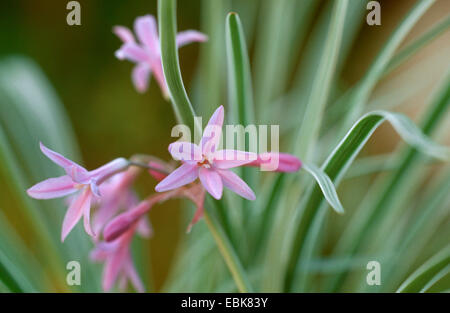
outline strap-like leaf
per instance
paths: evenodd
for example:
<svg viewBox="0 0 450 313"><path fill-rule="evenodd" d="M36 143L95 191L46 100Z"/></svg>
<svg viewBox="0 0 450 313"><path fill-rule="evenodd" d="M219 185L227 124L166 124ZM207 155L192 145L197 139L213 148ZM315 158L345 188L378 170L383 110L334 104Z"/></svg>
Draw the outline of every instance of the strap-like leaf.
<svg viewBox="0 0 450 313"><path fill-rule="evenodd" d="M312 164L308 164L304 163L302 167L304 169L312 175L321 189L324 196L327 201L330 205L336 212L341 214L344 213L344 209L338 197L335 187L333 183L326 173L319 168Z"/></svg>

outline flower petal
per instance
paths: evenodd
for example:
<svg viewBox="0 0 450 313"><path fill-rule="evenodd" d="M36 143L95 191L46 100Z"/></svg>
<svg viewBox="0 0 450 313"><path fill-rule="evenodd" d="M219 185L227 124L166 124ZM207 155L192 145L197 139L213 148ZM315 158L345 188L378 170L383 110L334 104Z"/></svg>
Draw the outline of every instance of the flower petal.
<svg viewBox="0 0 450 313"><path fill-rule="evenodd" d="M301 168L302 164L300 160L296 156L286 153L270 152L266 152L258 155L258 159L246 165L251 166L260 166L261 170L264 171L290 172L296 172Z"/></svg>
<svg viewBox="0 0 450 313"><path fill-rule="evenodd" d="M103 233L104 237L107 242L113 241L122 235L132 227L133 227L137 220L143 216L150 209L153 204L152 202L143 200L139 205L134 208L119 215L106 225Z"/></svg>
<svg viewBox="0 0 450 313"><path fill-rule="evenodd" d="M188 142L182 142L178 141L173 143L169 145L169 152L175 160L180 160L184 162L197 162L202 160L202 152L200 148L195 144Z"/></svg>
<svg viewBox="0 0 450 313"><path fill-rule="evenodd" d="M134 25L134 29L137 36L140 42L146 46L152 54L156 55L160 55L159 40L157 30L156 22L155 18L151 15L147 15L136 18Z"/></svg>
<svg viewBox="0 0 450 313"><path fill-rule="evenodd" d="M139 63L133 68L132 73L132 81L137 91L141 93L145 92L147 89L149 84L149 80L151 72L151 70L148 64L146 63L140 62L142 63Z"/></svg>
<svg viewBox="0 0 450 313"><path fill-rule="evenodd" d="M87 234L92 237L96 237L96 235L94 231L92 229L90 219L90 205L84 207L84 213L83 211L84 221L84 228Z"/></svg>
<svg viewBox="0 0 450 313"><path fill-rule="evenodd" d="M153 229L152 225L145 215L138 221L137 229L136 230L139 235L144 238L149 238L153 236Z"/></svg>
<svg viewBox="0 0 450 313"><path fill-rule="evenodd" d="M104 269L102 283L103 290L107 292L111 289L116 281L125 259L127 255L128 251L127 247L120 245L117 249L111 256L107 258Z"/></svg>
<svg viewBox="0 0 450 313"><path fill-rule="evenodd" d="M198 177L198 167L195 165L193 165L186 163L176 169L159 183L155 188L156 192L161 192L171 190L183 186L192 182Z"/></svg>
<svg viewBox="0 0 450 313"><path fill-rule="evenodd" d="M66 158L60 154L50 149L45 146L40 141L40 148L43 153L51 160L56 164L64 168L67 174L68 175L78 182L81 182L87 179L88 175L88 171L81 166L70 160Z"/></svg>
<svg viewBox="0 0 450 313"><path fill-rule="evenodd" d="M100 184L106 180L107 179L113 176L113 175L123 171L129 166L129 162L127 159L123 158L117 158L113 160L98 168L94 170L89 172L89 176L94 179Z"/></svg>
<svg viewBox="0 0 450 313"><path fill-rule="evenodd" d="M204 154L208 154L213 153L217 149L220 142L223 122L224 120L224 109L221 105L213 114L204 130L200 145Z"/></svg>
<svg viewBox="0 0 450 313"><path fill-rule="evenodd" d="M176 43L178 48L193 42L203 42L208 40L208 37L204 34L200 32L193 30L186 30L188 31L183 31L178 33L176 37Z"/></svg>
<svg viewBox="0 0 450 313"><path fill-rule="evenodd" d="M225 150L216 151L214 154L214 158L213 165L218 168L223 169L227 169L241 166L254 161L257 160L257 154L252 152L248 152L236 150L231 150L223 149Z"/></svg>
<svg viewBox="0 0 450 313"><path fill-rule="evenodd" d="M256 198L255 194L254 193L251 189L240 177L230 170L216 170L217 173L221 176L224 186L230 189L239 195L249 200L255 200Z"/></svg>
<svg viewBox="0 0 450 313"><path fill-rule="evenodd" d="M135 42L134 37L132 33L127 27L121 26L117 26L113 27L113 33L120 38L123 42L123 43L134 42Z"/></svg>
<svg viewBox="0 0 450 313"><path fill-rule="evenodd" d="M131 256L125 260L125 261L123 266L127 276L130 280L133 286L137 292L142 293L144 292L144 288L143 284L136 271L132 261Z"/></svg>
<svg viewBox="0 0 450 313"><path fill-rule="evenodd" d="M50 178L39 183L33 186L27 190L28 195L33 198L38 199L48 199L61 197L66 196L78 191L74 186L72 178L66 175L55 178Z"/></svg>
<svg viewBox="0 0 450 313"><path fill-rule="evenodd" d="M133 62L137 63L144 62L149 62L150 58L146 51L137 44L132 42L128 42L128 43L123 44L119 50L117 50L115 54L118 59L122 60L126 59Z"/></svg>
<svg viewBox="0 0 450 313"><path fill-rule="evenodd" d="M169 93L168 88L163 71L161 60L159 57L158 59L154 60L151 65L153 74L158 84L159 85L165 99L169 99Z"/></svg>
<svg viewBox="0 0 450 313"><path fill-rule="evenodd" d="M87 209L90 205L92 194L89 188L85 187L81 193L75 198L67 211L63 222L61 240L64 241L67 236L80 219L83 214Z"/></svg>
<svg viewBox="0 0 450 313"><path fill-rule="evenodd" d="M220 199L222 196L223 189L223 185L222 180L218 173L217 174L214 170L201 167L199 170L199 176L200 180L207 191L216 199Z"/></svg>

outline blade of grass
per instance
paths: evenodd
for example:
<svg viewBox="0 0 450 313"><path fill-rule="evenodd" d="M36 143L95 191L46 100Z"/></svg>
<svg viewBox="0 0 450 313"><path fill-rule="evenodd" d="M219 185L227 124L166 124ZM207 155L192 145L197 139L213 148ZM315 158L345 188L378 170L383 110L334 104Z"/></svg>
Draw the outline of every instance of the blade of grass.
<svg viewBox="0 0 450 313"><path fill-rule="evenodd" d="M200 69L196 78L196 88L194 102L199 104L195 108L198 112L202 112L203 116L211 116L218 105L223 103L222 87L225 82L225 65L223 61L226 57L225 52L225 19L226 13L229 6L229 1L218 1L202 0L202 12L201 16L202 24L202 32L208 35L208 42L202 44L200 47L199 67Z"/></svg>
<svg viewBox="0 0 450 313"><path fill-rule="evenodd" d="M342 214L344 213L344 209L339 199L335 188L333 183L329 177L319 168L312 164L303 164L302 167L304 169L313 176L321 190L324 196L328 203L337 213Z"/></svg>
<svg viewBox="0 0 450 313"><path fill-rule="evenodd" d="M447 268L450 264L450 246L448 246L438 253L426 262L405 280L397 290L397 293L420 292L430 281L443 270Z"/></svg>
<svg viewBox="0 0 450 313"><path fill-rule="evenodd" d="M253 96L250 67L245 38L241 22L237 13L228 13L226 20L226 40L227 56L228 78L228 86L230 118L229 121L238 125L242 125L244 128L255 123ZM253 202L247 200L243 198L239 198L236 202L237 206L232 210L242 212L243 218L232 222L240 225L240 250L244 252L248 252L248 246L247 237L244 229L244 225L248 225L250 211L253 207ZM241 173L242 179L256 192L258 192L256 183L257 177L257 172L250 168L244 168L236 169ZM250 146L244 135L242 146L238 145L236 148L240 150L251 151ZM236 147L225 147L228 149L232 149ZM248 138L252 140L255 138Z"/></svg>
<svg viewBox="0 0 450 313"><path fill-rule="evenodd" d="M259 28L255 45L254 59L255 97L258 108L258 121L263 122L273 120L273 117L267 115L270 106L275 98L279 96L288 83L289 75L294 65L296 54L300 47L306 35L314 15L314 11L320 2L312 0L299 2L295 0L269 0L262 3L261 16L258 22Z"/></svg>
<svg viewBox="0 0 450 313"><path fill-rule="evenodd" d="M358 250L361 245L375 229L377 224L385 215L391 207L398 189L402 187L406 182L412 185L410 174L412 175L413 165L417 163L419 159L419 154L417 150L413 148L409 148L403 155L399 162L400 166L397 170L393 172L376 197L369 202L364 202L365 208L361 210L362 213L367 212L366 217L355 219L354 225L350 225L340 240L335 250L348 255L352 255ZM444 116L446 111L450 105L450 75L448 75L442 86L438 91L433 102L427 111L422 124L422 132L426 135L430 135ZM333 289L337 288L343 281L348 273L343 272L335 280ZM444 155L447 152L443 151Z"/></svg>
<svg viewBox="0 0 450 313"><path fill-rule="evenodd" d="M422 48L435 39L447 30L450 26L450 17L448 17L438 22L434 25L426 32L392 57L383 75L387 75L388 74L398 67Z"/></svg>
<svg viewBox="0 0 450 313"><path fill-rule="evenodd" d="M327 36L325 39L325 47L322 53L320 62L314 79L312 88L310 92L303 120L297 132L297 137L294 144L295 154L299 156L302 160L308 161L312 153L312 148L318 137L323 113L327 100L330 89L334 71L338 57L338 54L343 31L348 1L342 0L334 3L331 20L329 27Z"/></svg>
<svg viewBox="0 0 450 313"><path fill-rule="evenodd" d="M358 120L343 139L329 156L322 166L322 170L327 174L335 185L338 184L349 167L367 141L379 125L385 121L389 121L402 138L411 145L422 152L428 154L438 157L448 157L448 150L435 144L426 138L408 118L398 113L393 113L385 111L375 111L365 115ZM294 225L298 225L295 232L293 245L285 277L285 287L286 291L292 291L293 283L298 271L299 260L301 257L304 243L307 239L309 227L324 206L324 198L320 188L316 185L312 187L306 198L304 210L298 210L299 214L294 219ZM312 235L313 242L318 233ZM307 256L311 254L306 253Z"/></svg>
<svg viewBox="0 0 450 313"><path fill-rule="evenodd" d="M376 84L383 75L389 63L398 47L413 27L422 16L435 1L436 0L424 0L418 2L410 11L400 24L399 24L374 61L358 85L348 105L349 109L347 113L343 127L346 129L363 111L364 106Z"/></svg>

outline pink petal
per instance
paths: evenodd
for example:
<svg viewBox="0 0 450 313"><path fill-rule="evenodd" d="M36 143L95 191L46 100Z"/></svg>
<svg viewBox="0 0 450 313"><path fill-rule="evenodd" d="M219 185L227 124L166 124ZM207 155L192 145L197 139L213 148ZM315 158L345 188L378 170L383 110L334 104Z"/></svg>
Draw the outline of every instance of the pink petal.
<svg viewBox="0 0 450 313"><path fill-rule="evenodd" d="M153 61L152 64L152 68L153 74L158 84L159 85L165 99L169 99L170 98L168 88L163 71L162 64L161 65L161 60L160 58L158 59Z"/></svg>
<svg viewBox="0 0 450 313"><path fill-rule="evenodd" d="M92 261L100 262L104 261L117 249L119 241L114 241L116 242L100 242L96 244L95 248L91 251L89 256Z"/></svg>
<svg viewBox="0 0 450 313"><path fill-rule="evenodd" d="M292 172L296 172L301 168L302 164L300 160L295 156L287 153L269 152L259 154L257 160L256 160L246 165L251 166L260 166L262 171Z"/></svg>
<svg viewBox="0 0 450 313"><path fill-rule="evenodd" d="M55 178L50 178L39 183L33 186L27 190L28 195L36 199L48 199L61 197L66 196L75 192L79 190L74 187L74 183L71 177L65 175Z"/></svg>
<svg viewBox="0 0 450 313"><path fill-rule="evenodd" d="M134 42L135 42L134 37L132 33L127 27L120 26L117 26L113 27L113 33L119 37L123 42L123 43Z"/></svg>
<svg viewBox="0 0 450 313"><path fill-rule="evenodd" d="M84 228L87 234L91 236L91 237L95 237L96 235L92 229L91 227L90 218L90 205L86 206L85 206L83 214L84 218Z"/></svg>
<svg viewBox="0 0 450 313"><path fill-rule="evenodd" d="M204 154L209 154L214 152L218 147L220 140L224 118L224 109L221 105L213 114L204 130L203 136L201 140L200 145Z"/></svg>
<svg viewBox="0 0 450 313"><path fill-rule="evenodd" d="M198 177L198 167L195 165L193 165L186 163L176 169L158 184L155 188L156 192L161 192L171 190L183 186L192 182Z"/></svg>
<svg viewBox="0 0 450 313"><path fill-rule="evenodd" d="M153 203L149 201L142 201L139 205L132 209L126 212L121 214L112 220L105 228L104 232L104 236L105 240L109 242L114 240L119 237L131 228L135 223L138 219L150 209Z"/></svg>
<svg viewBox="0 0 450 313"><path fill-rule="evenodd" d="M106 261L103 275L102 284L103 290L107 292L111 289L116 281L126 256L127 250L123 247L119 247L115 253L110 257Z"/></svg>
<svg viewBox="0 0 450 313"><path fill-rule="evenodd" d="M89 188L85 187L81 193L75 198L67 211L63 221L62 232L61 240L64 241L67 236L80 219L84 212L86 212L90 206L91 198L92 194Z"/></svg>
<svg viewBox="0 0 450 313"><path fill-rule="evenodd" d="M133 68L132 73L132 81L137 91L141 93L145 92L147 89L149 84L149 80L151 72L151 70L148 64L146 63L141 63L143 62L139 63Z"/></svg>
<svg viewBox="0 0 450 313"><path fill-rule="evenodd" d="M183 31L178 33L176 37L176 43L178 48L193 42L203 42L208 40L208 37L204 34L200 32L193 30L186 30L188 31Z"/></svg>
<svg viewBox="0 0 450 313"><path fill-rule="evenodd" d="M220 199L222 196L223 189L223 185L222 180L218 173L217 173L213 170L201 167L199 170L199 177L202 184L209 193L216 199Z"/></svg>
<svg viewBox="0 0 450 313"><path fill-rule="evenodd" d="M229 170L216 170L217 173L221 176L224 186L230 189L239 195L249 200L254 200L257 198L256 197L254 193L248 185L237 175L233 172Z"/></svg>
<svg viewBox="0 0 450 313"><path fill-rule="evenodd" d="M94 170L89 172L89 176L93 178L100 184L109 178L113 176L113 175L125 170L129 165L129 161L124 158L117 158L100 167Z"/></svg>
<svg viewBox="0 0 450 313"><path fill-rule="evenodd" d="M64 168L67 174L72 177L75 181L80 182L86 179L88 175L88 173L86 169L72 161L66 158L60 154L46 147L40 141L40 148L43 153L51 160L56 164Z"/></svg>
<svg viewBox="0 0 450 313"><path fill-rule="evenodd" d="M135 32L138 38L141 42L143 44L155 55L160 55L159 41L156 23L155 18L151 15L147 15L140 17L136 18L134 25Z"/></svg>
<svg viewBox="0 0 450 313"><path fill-rule="evenodd" d="M202 160L202 152L200 148L195 144L188 142L175 142L169 145L169 152L175 160L180 160L184 162L197 162Z"/></svg>
<svg viewBox="0 0 450 313"><path fill-rule="evenodd" d="M145 238L150 238L153 234L153 229L151 225L151 224L146 217L147 216L142 216L140 220L138 222L137 228L136 230L139 235Z"/></svg>
<svg viewBox="0 0 450 313"><path fill-rule="evenodd" d="M115 54L118 59L122 60L126 59L133 62L137 63L144 62L149 62L150 58L146 51L138 45L135 43L130 42L123 44L121 48L117 50Z"/></svg>
<svg viewBox="0 0 450 313"><path fill-rule="evenodd" d="M257 154L252 152L248 152L236 150L229 150L225 149L225 150L216 151L214 155L214 162L213 160L214 167L222 169L227 169L241 166L254 161L257 159Z"/></svg>
<svg viewBox="0 0 450 313"><path fill-rule="evenodd" d="M149 169L149 174L158 181L160 181L166 177L167 175L155 170ZM151 161L147 164L150 166L157 169L165 170L167 167L155 161Z"/></svg>
<svg viewBox="0 0 450 313"><path fill-rule="evenodd" d="M144 291L144 287L142 282L137 273L133 264L130 256L125 260L124 265L124 270L126 273L136 291L143 293Z"/></svg>

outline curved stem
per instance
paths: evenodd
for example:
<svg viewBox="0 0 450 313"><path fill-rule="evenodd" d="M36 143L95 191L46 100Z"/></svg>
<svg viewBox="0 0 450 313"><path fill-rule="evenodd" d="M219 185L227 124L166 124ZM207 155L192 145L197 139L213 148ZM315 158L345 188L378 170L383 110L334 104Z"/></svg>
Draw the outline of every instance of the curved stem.
<svg viewBox="0 0 450 313"><path fill-rule="evenodd" d="M211 216L207 210L205 210L203 216L208 228L212 235L227 265L238 288L239 292L243 293L250 292L254 292L242 265L234 251L228 239L220 226L215 219Z"/></svg>

